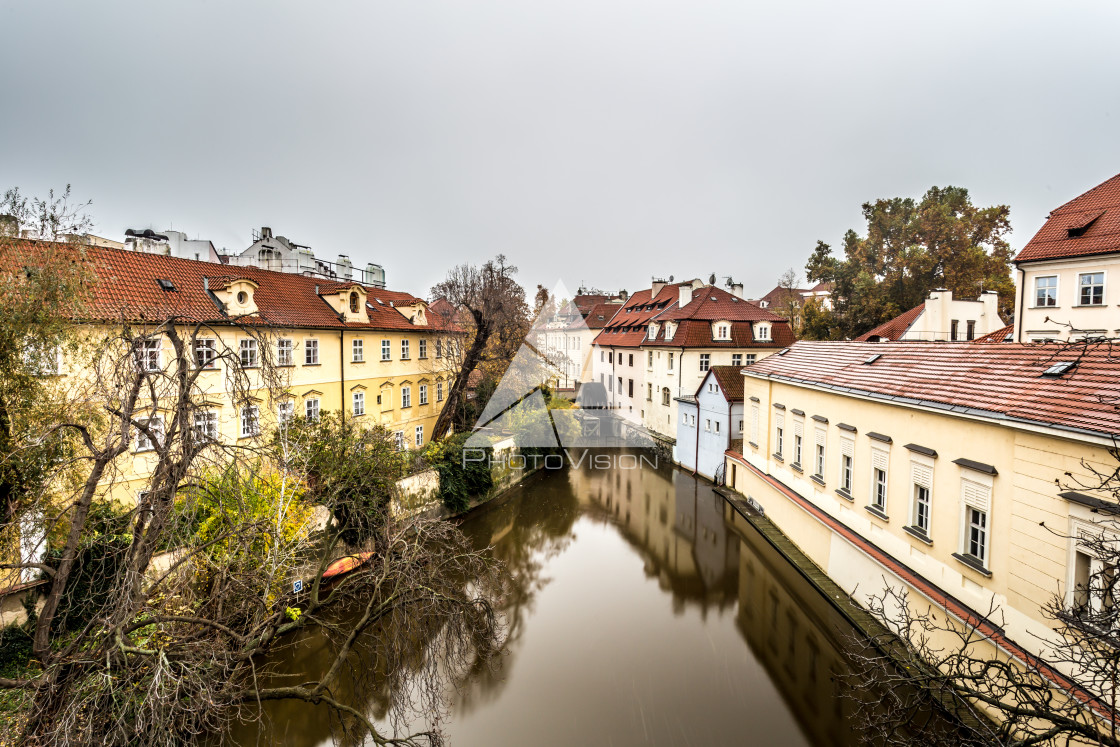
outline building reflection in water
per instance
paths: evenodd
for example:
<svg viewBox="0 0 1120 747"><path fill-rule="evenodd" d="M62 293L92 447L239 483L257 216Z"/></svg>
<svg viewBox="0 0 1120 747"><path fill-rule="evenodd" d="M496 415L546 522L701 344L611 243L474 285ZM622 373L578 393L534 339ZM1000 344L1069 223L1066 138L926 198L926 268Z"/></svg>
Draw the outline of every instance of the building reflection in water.
<svg viewBox="0 0 1120 747"><path fill-rule="evenodd" d="M675 469L592 469L584 467L536 475L505 497L465 519L462 528L478 547L488 547L511 571L506 613L509 635L507 650L497 669L478 666L455 692L452 719L445 727L452 745L511 743L532 737L535 744L569 744L570 735L539 733L543 714L561 710L600 736L631 733L636 727L625 705L592 707L581 692L538 692L531 685L554 674L535 670L565 667L565 659L587 654L581 636L621 636L606 643L606 651L637 648L650 665L642 672L618 671L635 663L620 652L585 662L589 688L598 679L627 682L639 676L648 691L630 696L677 712L661 714L677 733L643 741L672 744L684 738L707 743L731 743L732 735L742 735L744 743L838 745L854 744L832 676L843 668L844 618L745 520L733 512L711 486ZM605 565L597 572L611 574L616 595L596 598L594 615L628 619L635 600L648 605L648 596L630 596L631 576L619 571L628 552L638 556L646 574L669 599L674 625L645 611L625 630L602 624L596 631L574 630L586 618L557 603L537 604L555 581L560 595L581 605L584 577L564 577L567 555L602 552L603 543L589 542L581 526L613 527L624 542L610 541L607 553L586 559ZM234 742L306 745L329 743L331 716L323 709L301 703L266 704L272 727L240 730ZM324 639L313 639L293 647L287 660L272 663L282 672L297 678L315 673L316 662L327 661ZM706 631L726 669L688 659L708 617L721 621ZM383 716L387 693L343 692L350 704ZM784 700L790 715L765 719L765 712ZM569 632L543 643L541 637L556 629ZM684 632L692 641L664 639ZM691 700L680 697L681 690L693 692ZM420 715L412 728L425 725Z"/></svg>

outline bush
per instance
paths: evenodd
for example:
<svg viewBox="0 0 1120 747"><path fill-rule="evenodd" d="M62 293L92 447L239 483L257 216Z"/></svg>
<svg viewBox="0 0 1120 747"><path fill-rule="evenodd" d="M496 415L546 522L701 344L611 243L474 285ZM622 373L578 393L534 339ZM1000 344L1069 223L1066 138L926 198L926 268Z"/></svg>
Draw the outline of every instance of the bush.
<svg viewBox="0 0 1120 747"><path fill-rule="evenodd" d="M119 567L132 542L129 513L119 511L116 506L106 502L92 504L88 518L87 531L79 548L73 569L52 624L54 630L79 630L108 603L118 577ZM47 552L45 562L56 569L61 561L62 550L52 549Z"/></svg>
<svg viewBox="0 0 1120 747"><path fill-rule="evenodd" d="M490 467L490 457L492 450L488 448L484 450L471 448L471 451L484 451L487 458L464 462L463 454L466 441L470 437L470 433L462 433L429 445L427 453L428 460L437 471L440 478L440 498L445 507L456 515L467 510L473 497L485 495L493 486L493 479Z"/></svg>

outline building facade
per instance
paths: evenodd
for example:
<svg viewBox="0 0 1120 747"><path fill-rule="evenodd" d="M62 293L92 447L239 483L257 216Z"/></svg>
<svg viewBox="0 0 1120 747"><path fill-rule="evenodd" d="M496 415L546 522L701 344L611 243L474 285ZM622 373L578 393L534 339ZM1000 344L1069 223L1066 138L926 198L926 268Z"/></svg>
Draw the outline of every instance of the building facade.
<svg viewBox="0 0 1120 747"><path fill-rule="evenodd" d="M1109 473L1117 466L1108 449L1120 427L1120 410L1102 405L1101 397L1114 397L1119 364L1104 349L1041 355L1037 346L909 343L802 342L744 371L745 432L742 447L726 452L726 484L749 497L837 583L862 602L886 583L962 615L981 615L995 604L1003 611L1001 646L1016 656L1035 649L1053 633L1041 610L1056 591L1072 602L1084 589L1093 560L1076 539L1099 518L1120 511L1110 492L1092 489L1094 478L1088 467Z"/></svg>
<svg viewBox="0 0 1120 747"><path fill-rule="evenodd" d="M739 446L743 436L744 423L743 410L743 379L741 366L712 366L693 396L678 398L678 420L673 455L673 460L683 468L711 480L723 473L726 450Z"/></svg>
<svg viewBox="0 0 1120 747"><path fill-rule="evenodd" d="M1120 174L1053 210L1046 222L1014 259L1017 283L1015 341L1022 342L1120 336L1120 291L1115 287L1120 280Z"/></svg>
<svg viewBox="0 0 1120 747"><path fill-rule="evenodd" d="M275 235L270 227L262 227L259 232L254 232L253 243L238 255L222 255L221 261L226 264L239 267L252 267L274 271L342 281L356 280L365 285L378 288L385 288L385 272L382 266L369 262L364 270L354 267L347 254L339 254L334 262L316 257L310 246L298 244L283 236Z"/></svg>
<svg viewBox="0 0 1120 747"><path fill-rule="evenodd" d="M856 338L857 341L972 341L1002 329L1007 325L998 314L998 295L994 292L983 292L978 299L954 299L952 291L940 289L931 292L925 302Z"/></svg>

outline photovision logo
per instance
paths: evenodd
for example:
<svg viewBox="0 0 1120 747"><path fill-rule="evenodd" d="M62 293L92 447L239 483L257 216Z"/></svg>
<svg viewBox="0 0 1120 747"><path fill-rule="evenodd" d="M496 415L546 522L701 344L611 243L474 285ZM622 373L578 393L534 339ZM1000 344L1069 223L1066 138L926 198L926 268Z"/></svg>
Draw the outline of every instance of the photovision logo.
<svg viewBox="0 0 1120 747"><path fill-rule="evenodd" d="M633 403L623 395L621 384L616 388L613 355L611 364L598 360L591 344L595 335L562 282L557 283L548 304L541 310L466 441L463 462L496 462L514 469L560 469L566 464L597 469L629 469L658 465L653 439L635 414ZM559 385L568 385L566 394L575 391L574 403L562 402L556 392ZM546 392L552 392L551 407Z"/></svg>

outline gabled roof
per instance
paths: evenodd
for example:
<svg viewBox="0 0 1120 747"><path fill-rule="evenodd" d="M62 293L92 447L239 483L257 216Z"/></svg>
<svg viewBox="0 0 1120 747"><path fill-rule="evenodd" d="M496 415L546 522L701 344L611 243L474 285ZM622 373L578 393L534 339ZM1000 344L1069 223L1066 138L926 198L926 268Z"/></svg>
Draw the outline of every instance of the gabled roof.
<svg viewBox="0 0 1120 747"><path fill-rule="evenodd" d="M667 284L654 296L651 288L636 292L627 299L595 339L594 344L602 346L623 347L638 347L644 340L648 322L663 311L671 304L675 303L679 296L679 288L682 284L691 286L690 282L685 283Z"/></svg>
<svg viewBox="0 0 1120 747"><path fill-rule="evenodd" d="M714 286L705 286L694 291L691 301L681 308L676 301L655 317L655 321L682 320L686 319L710 321L726 320L731 321L768 321L779 323L786 321L783 317L760 307L755 303L737 297L725 290Z"/></svg>
<svg viewBox="0 0 1120 747"><path fill-rule="evenodd" d="M614 316L623 307L617 303L599 303L589 308L583 320L587 328L592 329L600 329L606 326Z"/></svg>
<svg viewBox="0 0 1120 747"><path fill-rule="evenodd" d="M1014 325L1009 325L976 338L971 342L976 343L999 343L1012 342L1014 339Z"/></svg>
<svg viewBox="0 0 1120 747"><path fill-rule="evenodd" d="M744 395L744 379L741 366L712 366L695 394L699 396L706 386L709 378L714 378L719 385L721 393L728 402L742 402Z"/></svg>
<svg viewBox="0 0 1120 747"><path fill-rule="evenodd" d="M1024 247L1014 259L1017 263L1120 252L1120 173L1052 211L1046 222Z"/></svg>
<svg viewBox="0 0 1120 747"><path fill-rule="evenodd" d="M1120 433L1120 409L1114 403L1120 374L1120 359L1104 345L1019 344L979 345L973 342L801 342L792 345L786 354L769 356L743 370L745 376L785 381L838 390L842 393L869 396L905 405L923 405L967 415L1040 424L1102 436ZM1042 375L1054 362L1080 359L1070 372L1054 377Z"/></svg>
<svg viewBox="0 0 1120 747"><path fill-rule="evenodd" d="M896 341L901 338L923 312L925 308L925 302L876 327L866 333L855 338L856 342L864 342L874 339Z"/></svg>
<svg viewBox="0 0 1120 747"><path fill-rule="evenodd" d="M45 256L70 257L72 261L85 262L95 277L83 315L94 321L159 321L175 316L189 320L220 324L229 322L213 294L227 287L234 279L251 281L257 285L253 297L258 312L238 319L237 323L295 327L432 331L450 328L439 314L428 314L428 325L414 325L393 306L425 303L412 294L366 286L368 322L344 322L323 297L356 285L351 281L340 282L241 266L233 276L226 265L125 250L24 240L0 241L0 273L19 272L22 268L42 264ZM169 280L175 290L162 289L159 280Z"/></svg>

